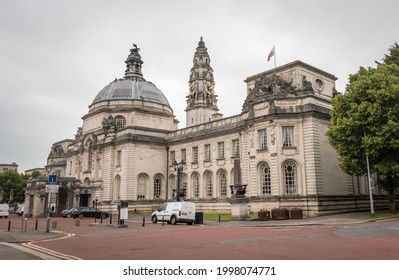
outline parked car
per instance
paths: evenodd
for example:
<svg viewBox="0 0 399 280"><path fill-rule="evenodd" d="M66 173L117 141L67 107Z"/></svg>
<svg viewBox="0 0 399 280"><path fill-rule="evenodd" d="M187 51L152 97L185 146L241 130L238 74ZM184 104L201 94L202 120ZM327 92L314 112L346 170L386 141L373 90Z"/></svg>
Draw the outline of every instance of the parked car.
<svg viewBox="0 0 399 280"><path fill-rule="evenodd" d="M81 218L88 217L93 217L100 218L102 217L104 219L109 217L109 214L106 212L101 211L93 207L78 207L73 210L71 214L71 217L75 219L78 218L83 219Z"/></svg>
<svg viewBox="0 0 399 280"><path fill-rule="evenodd" d="M61 215L64 218L70 218L74 209L76 209L76 207L71 208L62 210Z"/></svg>
<svg viewBox="0 0 399 280"><path fill-rule="evenodd" d="M24 207L19 207L16 212L18 216L23 216L24 212Z"/></svg>
<svg viewBox="0 0 399 280"><path fill-rule="evenodd" d="M158 210L153 212L151 216L152 223L156 223L159 221L165 221L172 224L181 223L186 223L191 226L195 221L195 213L196 211L195 204L190 202L167 202L162 205Z"/></svg>

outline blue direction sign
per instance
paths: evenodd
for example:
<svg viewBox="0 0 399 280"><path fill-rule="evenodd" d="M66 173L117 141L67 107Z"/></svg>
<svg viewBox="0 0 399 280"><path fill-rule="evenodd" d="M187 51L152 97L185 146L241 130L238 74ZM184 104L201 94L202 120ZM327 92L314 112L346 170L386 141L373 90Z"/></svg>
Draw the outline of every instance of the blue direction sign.
<svg viewBox="0 0 399 280"><path fill-rule="evenodd" d="M55 175L49 175L48 179L48 183L56 183L57 181L57 176Z"/></svg>

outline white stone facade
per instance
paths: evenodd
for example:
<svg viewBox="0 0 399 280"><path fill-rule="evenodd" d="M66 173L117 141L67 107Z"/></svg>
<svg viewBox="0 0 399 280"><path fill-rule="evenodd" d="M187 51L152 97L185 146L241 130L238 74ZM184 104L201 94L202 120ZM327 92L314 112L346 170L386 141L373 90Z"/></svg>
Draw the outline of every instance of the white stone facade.
<svg viewBox="0 0 399 280"><path fill-rule="evenodd" d="M190 73L189 92L187 99L187 127L179 130L172 109L163 95L154 85L145 81L141 74L141 58L136 47L128 58L125 78L112 82L97 95L74 139L55 143L48 159L47 173L57 172L61 177L72 178L77 183L65 183L67 199L62 199L62 208L83 205L90 205L96 198L101 209L115 212L120 201L128 201L130 211L142 210L149 211L163 201L172 199L176 189L176 171L172 163L184 161L181 187L184 199L197 202L197 209L208 212L229 213L231 192L230 186L234 185L234 163L238 160L241 168L241 182L245 185L249 212L282 207L301 207L308 216L336 210L346 210L346 206L334 208L334 199L341 201L349 195L364 193L355 181L340 170L336 153L329 144L326 134L330 120L331 99L335 93L335 76L300 61L296 61L247 78L247 98L237 102L243 102L242 112L225 118L218 112L213 73L205 46L201 38Z"/></svg>

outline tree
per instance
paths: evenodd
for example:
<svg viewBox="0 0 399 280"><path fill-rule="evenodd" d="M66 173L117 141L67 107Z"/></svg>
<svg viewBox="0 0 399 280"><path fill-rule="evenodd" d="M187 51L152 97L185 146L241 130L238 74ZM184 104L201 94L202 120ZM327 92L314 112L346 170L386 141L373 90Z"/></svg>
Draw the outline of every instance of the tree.
<svg viewBox="0 0 399 280"><path fill-rule="evenodd" d="M332 101L333 108L331 112L331 124L327 134L332 145L337 151L340 157L340 166L347 173L351 175L366 175L366 154L369 158L371 171L378 175L378 185L388 196L391 212L395 212L394 198L399 188L399 46L396 44L390 48L390 54L385 56L382 63L377 64L377 68L367 68L361 67L357 73L350 76L344 94L337 95Z"/></svg>
<svg viewBox="0 0 399 280"><path fill-rule="evenodd" d="M14 170L6 170L8 171L1 172L0 175L0 192L3 191L3 202L8 202L10 199L11 188L13 191L13 201L16 202L20 202L22 203L25 199L25 189L27 181L23 177L23 176L16 171Z"/></svg>
<svg viewBox="0 0 399 280"><path fill-rule="evenodd" d="M396 42L388 49L389 53L390 54L386 54L382 60L383 60L383 63L388 64L394 64L399 65L399 46ZM376 61L377 64L381 64L381 63Z"/></svg>

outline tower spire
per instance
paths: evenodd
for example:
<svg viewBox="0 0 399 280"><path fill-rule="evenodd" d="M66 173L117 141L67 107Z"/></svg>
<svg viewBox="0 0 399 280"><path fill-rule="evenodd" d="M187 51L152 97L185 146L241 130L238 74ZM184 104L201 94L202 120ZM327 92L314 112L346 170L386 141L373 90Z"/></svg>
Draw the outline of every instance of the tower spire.
<svg viewBox="0 0 399 280"><path fill-rule="evenodd" d="M135 43L133 46L131 50L130 48L130 53L126 61L125 62L127 67L125 71L125 78L128 79L144 79L141 71L143 62L139 53L140 50Z"/></svg>
<svg viewBox="0 0 399 280"><path fill-rule="evenodd" d="M213 120L218 113L219 110L217 106L217 95L215 95L214 88L215 84L212 67L210 65L210 58L202 36L201 36L193 58L193 66L190 71L189 84L189 94L187 97L186 120L187 126L195 125L201 123Z"/></svg>

